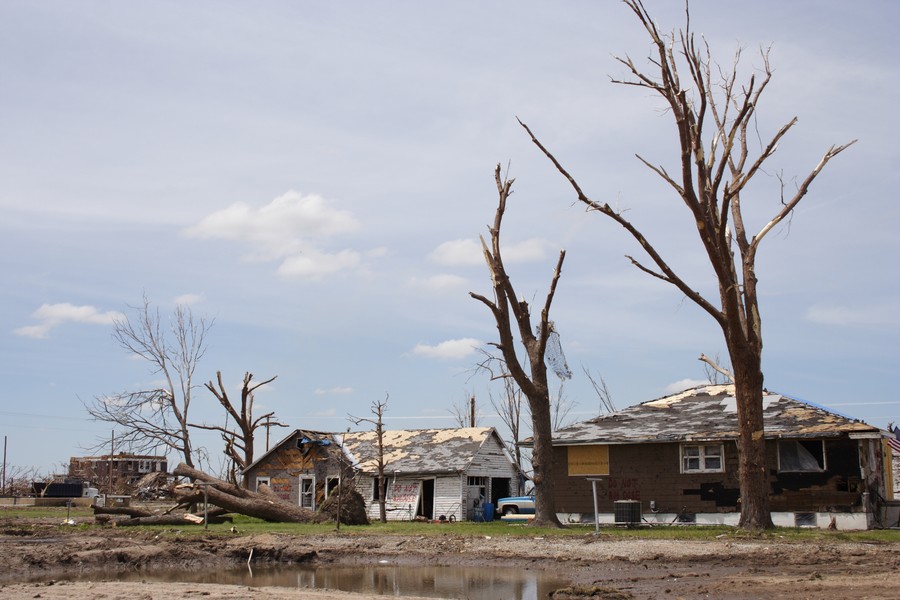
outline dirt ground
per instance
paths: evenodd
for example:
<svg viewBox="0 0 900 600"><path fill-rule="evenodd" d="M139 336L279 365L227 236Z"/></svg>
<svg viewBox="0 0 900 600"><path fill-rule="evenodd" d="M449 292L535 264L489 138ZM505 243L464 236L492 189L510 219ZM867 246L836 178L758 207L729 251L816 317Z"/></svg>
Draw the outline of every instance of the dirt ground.
<svg viewBox="0 0 900 600"><path fill-rule="evenodd" d="M105 582L112 570L142 571L159 568L209 571L246 564L252 548L254 565L300 563L346 565L374 564L491 566L500 569L545 570L572 584L571 592L557 591L554 598L641 599L666 598L739 600L757 598L842 598L893 599L900 596L900 545L840 542L817 544L780 541L738 541L728 538L712 541L628 540L582 533L557 537L478 537L455 535L451 526L439 535L417 536L373 535L347 529L327 535L295 536L271 534L248 536L161 536L152 532L118 528L82 530L46 523L27 523L0 518L0 598L89 599L127 598L131 600L183 598L293 600L382 600L385 596L294 588L234 586L198 583ZM82 574L80 581L66 581L74 574Z"/></svg>

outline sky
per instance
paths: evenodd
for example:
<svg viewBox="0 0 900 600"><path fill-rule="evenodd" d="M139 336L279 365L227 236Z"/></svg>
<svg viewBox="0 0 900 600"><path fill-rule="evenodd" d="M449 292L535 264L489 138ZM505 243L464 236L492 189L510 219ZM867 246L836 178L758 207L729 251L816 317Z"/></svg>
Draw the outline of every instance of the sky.
<svg viewBox="0 0 900 600"><path fill-rule="evenodd" d="M488 399L503 392L474 366L497 334L490 313L468 293L490 294L490 278L478 248L496 209L495 165L515 181L503 228L504 258L517 291L535 306L543 302L560 248L568 251L551 313L573 376L564 388L576 421L598 415L601 405L583 370L604 379L619 409L706 381L699 354L726 357L721 332L710 318L675 289L636 270L625 257L641 250L617 225L576 205L572 189L527 137L516 118L528 124L593 198L623 210L691 286L716 300L714 281L687 210L665 185L635 157L675 170L678 158L673 118L647 90L611 83L628 75L615 57L628 55L645 67L650 41L626 6L615 1L307 2L144 2L4 0L0 5L0 295L0 372L5 385L0 414L8 465L50 472L112 435L109 424L91 421L83 405L107 394L152 386L159 376L113 342L113 325L147 297L166 319L179 303L214 323L194 382L200 386L220 372L235 394L246 371L273 382L257 391L257 414L268 410L293 428L344 431L350 415L369 416L371 402L388 398L385 422L389 428L455 427L452 407L475 395L480 424L503 428ZM727 68L742 48L742 75L760 68L760 47L770 47L774 77L758 107L750 147L756 150L795 115L799 120L743 198L750 232L759 231L779 208L781 179L790 193L833 144L860 141L828 164L790 220L765 237L758 259L766 387L882 427L900 418L897 347L900 340L900 217L896 104L900 96L896 34L900 5L892 1L693 2L690 27L708 42L715 60ZM663 31L684 26L683 4L648 0L647 7ZM213 424L224 417L211 393L196 389L190 419ZM195 438L220 465L221 441L198 432Z"/></svg>

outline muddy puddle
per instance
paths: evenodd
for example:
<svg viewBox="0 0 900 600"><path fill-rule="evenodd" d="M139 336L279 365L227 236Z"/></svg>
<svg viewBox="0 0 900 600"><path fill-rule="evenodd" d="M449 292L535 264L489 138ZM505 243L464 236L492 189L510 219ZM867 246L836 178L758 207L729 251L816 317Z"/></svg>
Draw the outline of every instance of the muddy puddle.
<svg viewBox="0 0 900 600"><path fill-rule="evenodd" d="M160 571L139 571L116 573L106 576L96 573L54 578L77 581L129 581L207 583L234 585L329 589L389 596L416 596L476 600L532 600L545 599L553 591L570 583L555 575L537 570L500 569L483 567L374 565L370 566L293 566L284 566L218 570L214 572L203 572L174 570Z"/></svg>

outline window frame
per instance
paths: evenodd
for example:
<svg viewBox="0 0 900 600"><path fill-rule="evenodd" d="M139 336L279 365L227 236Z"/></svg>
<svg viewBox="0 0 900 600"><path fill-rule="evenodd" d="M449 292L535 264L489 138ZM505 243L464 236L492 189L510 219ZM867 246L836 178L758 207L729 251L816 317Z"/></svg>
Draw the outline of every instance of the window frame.
<svg viewBox="0 0 900 600"><path fill-rule="evenodd" d="M777 445L778 473L825 473L828 469L827 453L824 439L811 439L807 440L795 439L779 439ZM789 444L800 446L802 442L815 442L820 444L821 451L821 467L818 469L787 469L782 466L782 446ZM809 450L806 445L801 445L808 453ZM814 458L818 461L818 457L813 455Z"/></svg>
<svg viewBox="0 0 900 600"><path fill-rule="evenodd" d="M299 477L298 498L299 506L303 508L307 508L314 511L316 510L316 479L315 475L300 475ZM309 491L304 491L304 482L309 482L310 484ZM310 503L308 505L304 504L304 500L308 498Z"/></svg>
<svg viewBox="0 0 900 600"><path fill-rule="evenodd" d="M685 474L708 473L725 473L725 458L724 443L718 442L714 443L684 443L680 445L680 473ZM699 468L689 468L687 464L687 459L697 459ZM718 467L712 468L708 467L708 461L714 459L718 459L719 463ZM685 451L689 448L698 448L698 455L687 455ZM718 452L715 454L707 454L707 448L716 448Z"/></svg>

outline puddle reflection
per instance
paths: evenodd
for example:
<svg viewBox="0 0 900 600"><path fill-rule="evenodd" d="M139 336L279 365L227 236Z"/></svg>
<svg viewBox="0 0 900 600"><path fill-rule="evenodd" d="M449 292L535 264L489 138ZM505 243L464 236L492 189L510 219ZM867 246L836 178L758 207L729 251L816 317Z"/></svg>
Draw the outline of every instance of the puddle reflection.
<svg viewBox="0 0 900 600"><path fill-rule="evenodd" d="M440 566L406 566L388 565L366 566L293 566L253 567L252 575L246 568L211 572L169 571L162 572L148 571L122 573L109 576L108 580L200 583L328 589L393 596L417 596L477 600L535 600L547 598L551 592L569 584L556 576L539 571L504 568ZM83 579L98 580L96 574Z"/></svg>

